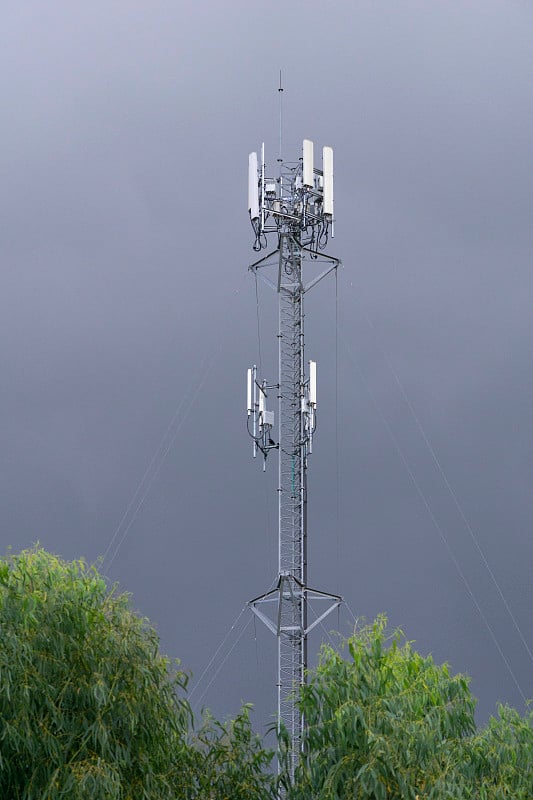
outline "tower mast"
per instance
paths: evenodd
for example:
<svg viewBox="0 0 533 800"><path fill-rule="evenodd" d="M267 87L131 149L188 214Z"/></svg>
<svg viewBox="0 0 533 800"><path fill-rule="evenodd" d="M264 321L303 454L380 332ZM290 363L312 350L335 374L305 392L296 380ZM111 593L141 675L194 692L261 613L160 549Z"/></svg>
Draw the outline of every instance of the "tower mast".
<svg viewBox="0 0 533 800"><path fill-rule="evenodd" d="M279 177L267 178L263 144L260 164L256 152L249 155L248 208L255 237L253 249L258 252L275 244L274 248L248 268L275 291L278 297L278 382L271 384L257 376L256 365L248 370L247 402L248 430L253 440L253 455L262 454L264 469L270 451L277 450L278 457L278 572L272 589L248 602L252 611L276 635L278 652L278 727L285 726L290 741L289 772L292 779L301 748L304 721L296 703L299 688L306 680L308 633L341 603L340 596L309 588L307 578L307 472L316 424L316 363L310 360L308 371L305 364L304 301L306 293L340 265L340 261L324 252L333 229L333 150L329 147L323 147L322 169L314 168L313 143L305 139L302 156L297 162L285 163L279 158ZM278 401L278 425L276 430L274 412L266 407L276 396ZM315 600L319 605L314 620L309 623L308 612Z"/></svg>

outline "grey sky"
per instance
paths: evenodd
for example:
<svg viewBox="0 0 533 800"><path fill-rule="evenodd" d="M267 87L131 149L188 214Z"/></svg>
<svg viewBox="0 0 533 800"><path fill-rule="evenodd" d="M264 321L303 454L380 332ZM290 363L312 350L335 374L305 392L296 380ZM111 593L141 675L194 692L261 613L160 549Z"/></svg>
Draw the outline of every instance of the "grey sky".
<svg viewBox="0 0 533 800"><path fill-rule="evenodd" d="M339 281L339 519L336 510L335 427L335 282L318 287L308 303L308 355L318 360L320 424L310 472L310 577L312 584L343 593L355 613L371 619L382 610L427 652L471 674L483 720L499 700L521 705L520 695L408 473L406 460L526 696L533 697L532 664L426 446L390 367L391 361L531 650L533 405L531 294L533 125L533 8L528 2L357 2L258 3L96 2L5 2L0 36L2 57L0 356L2 367L1 548L20 549L38 539L49 550L93 560L105 551L179 404L184 402L167 440L175 440L107 573L133 594L136 606L159 626L163 649L199 675L246 600L268 587L275 573L275 462L265 476L250 457L244 414L244 370L258 358L254 285L245 268L253 259L246 209L246 156L264 140L271 165L278 151L278 70L284 73L284 154L296 159L304 136L335 148L337 234L330 250L345 262ZM274 641L251 623L204 699L219 715L234 713L241 699L256 702L258 724L274 709ZM265 377L275 376L275 295L261 289L261 333Z"/></svg>

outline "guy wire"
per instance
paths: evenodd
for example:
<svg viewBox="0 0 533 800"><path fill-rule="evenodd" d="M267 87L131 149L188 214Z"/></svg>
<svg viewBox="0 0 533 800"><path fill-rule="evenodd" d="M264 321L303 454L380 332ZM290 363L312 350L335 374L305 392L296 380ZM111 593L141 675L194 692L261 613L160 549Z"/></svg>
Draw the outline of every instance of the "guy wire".
<svg viewBox="0 0 533 800"><path fill-rule="evenodd" d="M432 522L449 554L452 561L479 615L510 675L524 703L527 704L527 699L506 655L479 602L458 560L421 487L417 480L411 467L389 423L377 402L365 379L363 372L346 338L341 334L343 342L351 359L359 374L363 386L377 413L384 425L399 456L401 461L409 476Z"/></svg>
<svg viewBox="0 0 533 800"><path fill-rule="evenodd" d="M199 704L204 697L215 680L231 654L237 645L252 621L250 614L247 621L233 645L220 663L213 676L200 697L194 702L193 710L197 708Z"/></svg>
<svg viewBox="0 0 533 800"><path fill-rule="evenodd" d="M213 654L200 676L192 688L189 694L189 702L197 690L205 676L225 644L247 607L248 606L244 605Z"/></svg>
<svg viewBox="0 0 533 800"><path fill-rule="evenodd" d="M169 439L170 434L187 399L187 394L183 396L179 403L134 492L124 512L107 545L102 558L93 560L93 565L99 562L103 565L110 553L112 547L118 536L122 532L121 538L116 546L111 561L106 565L108 569L114 560L147 496L156 477L185 420L193 406L216 358L216 352L209 357L209 351L202 360L198 373L196 387L192 392L192 398L177 428ZM238 294L248 272L241 274L241 280L226 299L226 305L230 305L234 297ZM130 513L135 505L134 509L124 531L123 528ZM221 338L217 347L221 346ZM225 318L231 318L230 314Z"/></svg>
<svg viewBox="0 0 533 800"><path fill-rule="evenodd" d="M339 360L338 355L339 319L338 268L338 267L335 270L335 468L336 496L336 563L337 583L340 579L340 483L339 460Z"/></svg>
<svg viewBox="0 0 533 800"><path fill-rule="evenodd" d="M450 483L437 455L428 437L394 366L390 357L378 338L376 329L365 310L361 309L368 325L373 332L377 346L394 378L403 398L436 467L467 531L496 590L531 661L533 662L533 654L514 614L493 571L482 547L465 513L454 489Z"/></svg>

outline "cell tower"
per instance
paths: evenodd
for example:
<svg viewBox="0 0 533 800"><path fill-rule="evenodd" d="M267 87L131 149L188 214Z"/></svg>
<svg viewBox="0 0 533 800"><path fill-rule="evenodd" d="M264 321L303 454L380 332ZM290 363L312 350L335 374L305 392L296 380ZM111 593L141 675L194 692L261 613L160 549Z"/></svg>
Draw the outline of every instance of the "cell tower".
<svg viewBox="0 0 533 800"><path fill-rule="evenodd" d="M340 596L310 588L307 583L307 471L316 425L317 392L316 363L310 360L308 372L304 360L304 297L320 281L339 267L340 261L324 252L330 236L334 235L333 185L333 152L331 147L322 148L322 169L314 168L313 141L304 139L302 157L295 163L283 163L280 153L278 178L267 177L263 143L260 164L256 152L249 155L248 208L255 237L253 250L272 249L248 268L277 293L279 313L278 332L278 374L276 382L270 383L257 375L256 365L248 370L247 389L248 430L253 440L253 456L261 453L265 470L267 458L273 450L278 453L278 573L270 590L248 602L252 611L278 639L278 725L285 725L291 744L289 769L292 779L301 747L304 722L295 702L299 688L306 680L308 634L343 602ZM276 430L274 411L267 408L271 397L278 400L278 425ZM307 613L315 611L312 621Z"/></svg>

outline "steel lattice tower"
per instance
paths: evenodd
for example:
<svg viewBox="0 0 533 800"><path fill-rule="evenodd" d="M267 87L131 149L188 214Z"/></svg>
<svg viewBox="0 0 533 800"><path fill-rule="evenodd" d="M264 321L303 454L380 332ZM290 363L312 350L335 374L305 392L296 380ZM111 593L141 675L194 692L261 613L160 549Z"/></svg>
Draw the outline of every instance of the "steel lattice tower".
<svg viewBox="0 0 533 800"><path fill-rule="evenodd" d="M260 450L265 462L270 451L278 450L278 574L271 590L249 602L251 609L276 636L278 649L278 724L284 726L291 740L289 771L292 778L299 757L304 722L296 704L298 688L304 683L307 664L307 640L309 632L341 603L341 597L309 588L307 582L307 479L308 457L311 452L316 421L316 363L310 360L307 375L304 354L304 299L307 292L341 264L339 260L324 253L329 235L333 233L333 153L330 147L323 148L323 170L313 168L313 142L304 139L302 159L290 165L280 161L279 177L273 179L266 177L263 144L260 165L255 152L249 156L249 212L255 236L254 250L266 249L273 238L277 247L248 268L278 293L278 381L274 384L258 380L256 366L248 370L248 430L253 439L254 457ZM278 442L274 441L274 412L267 410L267 401L273 394L278 400ZM307 614L312 600L323 603L310 624Z"/></svg>

